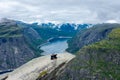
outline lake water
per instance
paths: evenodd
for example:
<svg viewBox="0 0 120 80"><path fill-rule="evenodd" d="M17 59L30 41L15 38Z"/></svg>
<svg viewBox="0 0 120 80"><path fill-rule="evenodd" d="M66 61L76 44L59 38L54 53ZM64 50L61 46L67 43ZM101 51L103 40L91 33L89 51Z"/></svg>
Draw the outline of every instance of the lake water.
<svg viewBox="0 0 120 80"><path fill-rule="evenodd" d="M58 39L56 40L52 40L54 41L44 44L46 45L41 46L41 50L45 51L41 54L43 55L47 55L50 54L57 53L57 54L65 52L65 51L68 47L67 40L69 39L64 39L60 40L62 39Z"/></svg>

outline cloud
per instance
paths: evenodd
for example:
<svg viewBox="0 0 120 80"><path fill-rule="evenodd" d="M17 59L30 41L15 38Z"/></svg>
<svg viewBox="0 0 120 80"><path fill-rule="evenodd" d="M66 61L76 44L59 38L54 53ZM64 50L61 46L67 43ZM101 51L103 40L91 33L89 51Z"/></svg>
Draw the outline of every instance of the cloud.
<svg viewBox="0 0 120 80"><path fill-rule="evenodd" d="M107 21L105 22L107 23L119 23L115 20L109 20Z"/></svg>
<svg viewBox="0 0 120 80"><path fill-rule="evenodd" d="M120 1L118 0L83 0L49 0L1 0L0 3L0 18L6 17L7 18L18 20L21 20L27 22L36 22L34 21L41 22L68 22L85 23L100 23L105 22L110 20L114 20L115 21L120 22L120 10L119 12L120 6Z"/></svg>

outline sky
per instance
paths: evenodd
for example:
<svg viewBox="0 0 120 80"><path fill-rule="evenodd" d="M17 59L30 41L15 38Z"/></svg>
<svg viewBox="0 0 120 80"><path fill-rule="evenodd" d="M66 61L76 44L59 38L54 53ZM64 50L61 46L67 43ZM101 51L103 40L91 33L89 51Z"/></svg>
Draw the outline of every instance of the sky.
<svg viewBox="0 0 120 80"><path fill-rule="evenodd" d="M11 19L18 20L30 23L32 22L36 22L43 23L41 22L48 23L46 22L61 23L69 22L72 23L102 23L104 22L117 23L115 22L119 23L120 21L120 0L0 0L0 18L7 18Z"/></svg>

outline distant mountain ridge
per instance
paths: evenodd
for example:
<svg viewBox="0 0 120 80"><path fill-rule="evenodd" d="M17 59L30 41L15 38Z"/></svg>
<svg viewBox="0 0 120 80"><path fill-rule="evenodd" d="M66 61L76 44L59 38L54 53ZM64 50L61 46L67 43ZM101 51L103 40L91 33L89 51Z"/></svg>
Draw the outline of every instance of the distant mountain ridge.
<svg viewBox="0 0 120 80"><path fill-rule="evenodd" d="M79 30L81 27L81 29L84 28L88 28L93 26L93 24L82 24L68 23L62 23L58 24L50 23L40 23L42 24L38 24L43 27L48 27L55 28L59 30L62 30L63 29L64 31L65 27L68 31L70 29L73 30Z"/></svg>

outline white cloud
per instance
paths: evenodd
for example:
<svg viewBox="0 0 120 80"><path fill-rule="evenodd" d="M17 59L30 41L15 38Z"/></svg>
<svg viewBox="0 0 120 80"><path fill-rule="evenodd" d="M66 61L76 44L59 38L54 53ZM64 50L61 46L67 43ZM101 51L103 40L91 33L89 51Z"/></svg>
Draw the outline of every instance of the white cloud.
<svg viewBox="0 0 120 80"><path fill-rule="evenodd" d="M69 22L86 23L94 23L105 22L109 20L114 20L118 22L120 22L120 5L120 1L118 0L83 0L49 0L50 1L46 0L0 0L0 18L4 18L3 17L14 19L17 20L21 20L27 22L36 22L34 21L43 22Z"/></svg>
<svg viewBox="0 0 120 80"><path fill-rule="evenodd" d="M107 23L119 23L115 20L109 20L107 21L105 22Z"/></svg>

